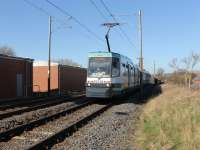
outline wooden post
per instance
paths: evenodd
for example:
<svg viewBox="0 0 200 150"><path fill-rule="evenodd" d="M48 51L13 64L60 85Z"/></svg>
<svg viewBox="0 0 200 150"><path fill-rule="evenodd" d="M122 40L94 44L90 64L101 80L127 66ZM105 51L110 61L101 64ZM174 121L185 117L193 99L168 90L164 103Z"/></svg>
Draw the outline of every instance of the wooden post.
<svg viewBox="0 0 200 150"><path fill-rule="evenodd" d="M50 15L49 18L49 29L48 44L48 96L52 95L51 94L51 32L52 34L51 28L52 20Z"/></svg>

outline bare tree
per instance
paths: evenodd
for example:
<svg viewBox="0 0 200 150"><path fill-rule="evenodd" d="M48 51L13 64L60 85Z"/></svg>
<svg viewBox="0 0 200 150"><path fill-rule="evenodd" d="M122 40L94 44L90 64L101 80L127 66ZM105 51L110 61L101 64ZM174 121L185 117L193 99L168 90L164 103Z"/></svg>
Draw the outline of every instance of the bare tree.
<svg viewBox="0 0 200 150"><path fill-rule="evenodd" d="M184 69L185 71L185 81L186 87L187 85L190 89L191 83L193 70L195 66L199 63L200 59L200 55L196 53L192 52L190 56L183 58L183 59L182 61L185 67Z"/></svg>
<svg viewBox="0 0 200 150"><path fill-rule="evenodd" d="M0 54L2 54L10 56L16 56L16 54L13 48L7 46L3 46L1 47L0 48Z"/></svg>
<svg viewBox="0 0 200 150"><path fill-rule="evenodd" d="M158 68L157 70L156 77L161 80L164 80L164 69L162 68Z"/></svg>
<svg viewBox="0 0 200 150"><path fill-rule="evenodd" d="M64 58L66 59L54 59L53 61L63 65L65 65L77 67L81 67L81 65L77 63L70 59Z"/></svg>
<svg viewBox="0 0 200 150"><path fill-rule="evenodd" d="M181 83L180 80L181 82L180 77L180 73L179 75L180 68L178 63L178 59L177 58L173 58L171 61L170 63L169 61L169 66L173 69L173 73L168 77L168 80L176 84L180 84Z"/></svg>
<svg viewBox="0 0 200 150"><path fill-rule="evenodd" d="M185 74L184 72L185 82L185 86L189 86L188 85L189 80L188 82L189 76L190 73L189 72L191 62L191 58L190 57L186 57L182 59L182 61L185 67L184 70Z"/></svg>
<svg viewBox="0 0 200 150"><path fill-rule="evenodd" d="M178 60L177 58L173 58L169 64L169 66L173 69L174 69L175 74L179 69Z"/></svg>

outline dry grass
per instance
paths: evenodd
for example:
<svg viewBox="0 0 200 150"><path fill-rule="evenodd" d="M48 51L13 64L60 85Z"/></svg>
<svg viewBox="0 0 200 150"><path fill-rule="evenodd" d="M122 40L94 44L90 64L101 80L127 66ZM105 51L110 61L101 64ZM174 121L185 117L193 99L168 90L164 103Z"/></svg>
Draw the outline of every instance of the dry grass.
<svg viewBox="0 0 200 150"><path fill-rule="evenodd" d="M163 93L159 96L154 98L145 106L141 116L137 127L136 140L138 144L138 149L145 150L145 149L160 150L174 149L187 150L193 150L200 149L200 92L198 91L194 92L187 89L178 87L174 85L165 85L161 88L163 88Z"/></svg>

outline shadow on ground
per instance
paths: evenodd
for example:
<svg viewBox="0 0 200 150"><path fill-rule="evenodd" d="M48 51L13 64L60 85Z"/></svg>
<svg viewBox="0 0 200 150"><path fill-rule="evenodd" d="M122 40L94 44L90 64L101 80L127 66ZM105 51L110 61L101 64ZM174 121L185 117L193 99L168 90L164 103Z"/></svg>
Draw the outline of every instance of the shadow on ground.
<svg viewBox="0 0 200 150"><path fill-rule="evenodd" d="M161 85L157 84L159 85L149 85L144 87L142 92L141 94L140 89L138 89L133 92L131 92L127 94L120 97L116 97L109 99L95 99L96 103L100 104L104 104L103 105L108 103L112 103L114 105L119 105L125 103L132 103L142 105L148 102L150 98L156 97L157 96L161 94L162 92L162 90ZM124 114L119 114L122 115Z"/></svg>

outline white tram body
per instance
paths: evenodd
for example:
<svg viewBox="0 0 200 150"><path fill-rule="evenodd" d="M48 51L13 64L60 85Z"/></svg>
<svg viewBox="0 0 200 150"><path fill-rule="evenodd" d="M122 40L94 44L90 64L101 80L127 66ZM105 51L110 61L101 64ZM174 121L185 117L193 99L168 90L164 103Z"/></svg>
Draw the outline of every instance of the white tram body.
<svg viewBox="0 0 200 150"><path fill-rule="evenodd" d="M108 98L122 94L130 90L132 90L137 89L140 85L140 71L138 67L139 66L134 65L131 60L127 57L124 56L117 53L109 52L91 52L93 53L89 53L88 60L88 70L87 74L86 91L86 96L89 97L104 98ZM148 84L153 83L153 81L152 77L148 72L144 71L143 74L143 82L144 84Z"/></svg>

